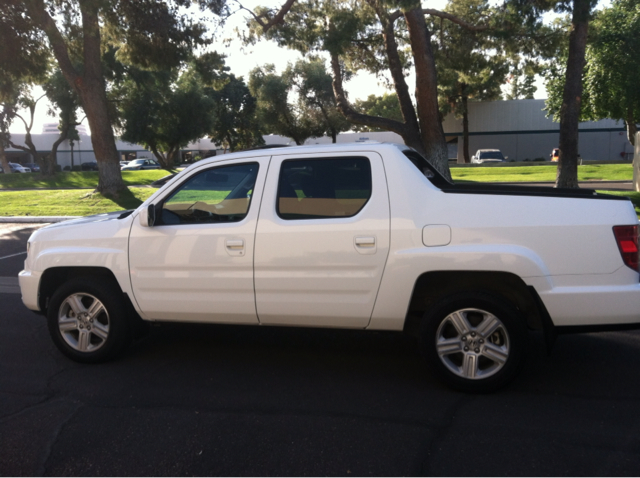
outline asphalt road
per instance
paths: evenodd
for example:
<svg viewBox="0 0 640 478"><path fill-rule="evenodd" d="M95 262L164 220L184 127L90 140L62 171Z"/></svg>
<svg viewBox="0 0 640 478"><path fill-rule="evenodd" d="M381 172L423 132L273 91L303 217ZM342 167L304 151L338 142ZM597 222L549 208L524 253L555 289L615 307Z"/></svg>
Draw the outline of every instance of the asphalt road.
<svg viewBox="0 0 640 478"><path fill-rule="evenodd" d="M135 344L120 361L95 366L76 364L60 355L50 341L44 319L26 310L12 282L22 266L24 245L30 231L0 227L0 419L0 475L104 475L477 475L481 476L636 475L640 474L640 334L634 332L561 336L550 356L546 355L539 336L532 336L529 359L519 378L507 389L491 395L471 396L450 391L433 379L412 341L400 334L368 332L229 326L163 325Z"/></svg>

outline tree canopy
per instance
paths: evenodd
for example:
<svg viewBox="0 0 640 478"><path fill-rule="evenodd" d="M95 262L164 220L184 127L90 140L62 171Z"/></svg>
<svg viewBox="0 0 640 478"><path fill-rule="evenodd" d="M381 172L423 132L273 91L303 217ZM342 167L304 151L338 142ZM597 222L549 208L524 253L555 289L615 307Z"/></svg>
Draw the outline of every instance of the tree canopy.
<svg viewBox="0 0 640 478"><path fill-rule="evenodd" d="M469 31L493 36L498 39L510 39L508 53L520 49L530 56L546 48L552 37L544 28L540 15L553 4L545 1L533 2L506 1L503 5L486 7L477 19L468 21L450 12L422 8L420 1L412 0L392 3L381 0L318 0L311 2L288 0L277 13L264 8L256 9L252 14L247 41L255 41L262 36L274 40L279 44L305 53L323 51L330 56L334 90L339 109L348 120L355 124L372 128L396 132L402 136L406 144L424 154L445 176L449 176L447 148L440 120L437 89L438 81L432 41L435 32L425 21L425 15L443 22L450 22ZM402 120L392 119L358 112L349 102L343 84L350 72L363 69L378 75L388 73L399 102ZM415 106L406 79L409 70L416 74Z"/></svg>
<svg viewBox="0 0 640 478"><path fill-rule="evenodd" d="M179 76L176 69L169 71L148 71L131 69L130 79L124 84L120 110L122 125L121 139L129 142L142 144L151 151L165 169L173 169L179 160L178 154L181 148L194 141L203 137L211 130L213 123L212 111L214 106L213 100L206 95L190 69Z"/></svg>
<svg viewBox="0 0 640 478"><path fill-rule="evenodd" d="M295 85L292 78L293 72L291 67L282 74L277 74L275 66L271 63L261 67L257 67L251 71L248 86L257 103L257 117L265 133L277 134L292 138L297 145L302 145L308 138L322 136L325 130L323 125L310 106L303 101L299 95L296 97Z"/></svg>

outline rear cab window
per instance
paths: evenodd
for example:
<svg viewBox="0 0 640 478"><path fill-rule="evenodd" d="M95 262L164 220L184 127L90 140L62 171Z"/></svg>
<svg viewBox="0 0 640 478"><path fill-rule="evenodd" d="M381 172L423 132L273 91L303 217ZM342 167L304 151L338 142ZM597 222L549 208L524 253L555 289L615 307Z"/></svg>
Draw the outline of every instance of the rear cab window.
<svg viewBox="0 0 640 478"><path fill-rule="evenodd" d="M339 157L337 158L295 159L287 160L282 163L279 177L276 209L279 217L286 220L315 219L349 217L357 215L371 198L372 188L371 166L368 157Z"/></svg>

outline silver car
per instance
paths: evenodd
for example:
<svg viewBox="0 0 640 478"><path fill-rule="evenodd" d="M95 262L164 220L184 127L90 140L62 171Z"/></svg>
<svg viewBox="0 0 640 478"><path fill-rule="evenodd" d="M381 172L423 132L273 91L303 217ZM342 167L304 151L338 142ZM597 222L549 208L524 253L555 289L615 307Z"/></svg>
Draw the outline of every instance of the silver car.
<svg viewBox="0 0 640 478"><path fill-rule="evenodd" d="M11 169L11 173L27 173L31 172L31 168L25 167L17 163L9 163L9 165ZM2 166L0 166L0 173L4 173Z"/></svg>
<svg viewBox="0 0 640 478"><path fill-rule="evenodd" d="M161 169L160 165L155 159L139 158L141 159L136 159L129 162L126 166L122 166L121 169L123 171L138 170L157 169Z"/></svg>

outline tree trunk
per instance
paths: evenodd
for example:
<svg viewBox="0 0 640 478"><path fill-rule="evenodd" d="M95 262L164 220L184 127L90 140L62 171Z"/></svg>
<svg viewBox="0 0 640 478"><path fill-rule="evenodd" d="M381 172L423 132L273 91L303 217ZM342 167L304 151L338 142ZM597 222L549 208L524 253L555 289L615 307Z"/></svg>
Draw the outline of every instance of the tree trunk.
<svg viewBox="0 0 640 478"><path fill-rule="evenodd" d="M57 139L53 144L49 158L47 158L48 168L50 172L50 175L54 175L56 171L57 161L57 151L59 146L63 141L67 139L69 127L63 124L62 130L59 137Z"/></svg>
<svg viewBox="0 0 640 478"><path fill-rule="evenodd" d="M180 152L180 148L181 147L178 146L171 148L167 156L168 156L168 170L174 170L176 166L177 159L181 159L179 157Z"/></svg>
<svg viewBox="0 0 640 478"><path fill-rule="evenodd" d="M463 154L465 163L470 163L469 148L469 131L468 108L468 99L464 93L462 97L463 117Z"/></svg>
<svg viewBox="0 0 640 478"><path fill-rule="evenodd" d="M625 121L627 131L627 135L628 139L632 146L635 146L635 138L638 131L637 125L635 119L633 115L633 111L630 107L627 112L627 117Z"/></svg>
<svg viewBox="0 0 640 478"><path fill-rule="evenodd" d="M427 158L442 175L448 179L452 179L448 164L448 152L442 124L439 120L439 111L437 99L437 77L434 58L430 40L431 34L428 30L421 7L417 7L403 13L408 27L416 75L416 97L421 136Z"/></svg>
<svg viewBox="0 0 640 478"><path fill-rule="evenodd" d="M155 147L151 146L151 148L152 152L164 170L165 169L169 169L168 165L169 163L169 158Z"/></svg>
<svg viewBox="0 0 640 478"><path fill-rule="evenodd" d="M4 173L6 173L10 174L11 172L10 166L8 161L6 157L5 150L4 145L5 147L5 139L4 137L0 137L0 164L2 167ZM2 136L6 135L2 132Z"/></svg>
<svg viewBox="0 0 640 478"><path fill-rule="evenodd" d="M32 1L26 2L32 16L38 23L47 36L58 64L65 78L81 99L82 105L87 117L92 134L91 139L99 170L98 192L116 194L126 188L121 176L118 152L115 145L115 140L108 112L108 106L101 60L101 40L98 14L99 2L89 1L79 1L82 18L82 36L83 70L82 74L76 71L70 59L66 41L52 18L47 11L44 2Z"/></svg>
<svg viewBox="0 0 640 478"><path fill-rule="evenodd" d="M401 135L406 145L413 148L417 151L424 155L425 151L418 132L410 129L403 123L390 119L358 113L350 106L345 93L343 89L341 68L339 59L337 55L331 54L331 64L333 75L333 87L338 109L346 119L355 124L359 124L394 132Z"/></svg>
<svg viewBox="0 0 640 478"><path fill-rule="evenodd" d="M590 8L590 0L573 0L572 29L569 39L569 51L567 63L565 84L563 94L563 102L560 112L560 130L559 147L560 151L556 182L555 186L559 188L578 188L577 166L578 162L578 147L579 135L578 131L582 91L582 78L585 61L585 56Z"/></svg>
<svg viewBox="0 0 640 478"><path fill-rule="evenodd" d="M398 50L398 46L395 36L394 23L390 19L384 8L377 3L370 0L369 3L375 9L381 23L386 55L389 63L389 70L391 74L404 122L406 131L405 135L410 138L409 142L420 145L419 151L424 155L426 151L423 142L420 136L420 127L414 106L409 91L404 74L402 61Z"/></svg>
<svg viewBox="0 0 640 478"><path fill-rule="evenodd" d="M41 171L46 167L42 156L38 153L36 148L31 139L31 135L30 134L28 129L25 138L25 142L27 145L26 147L12 142L10 139L9 143L13 148L21 150L30 154L33 158L33 162L37 163L40 167Z"/></svg>

